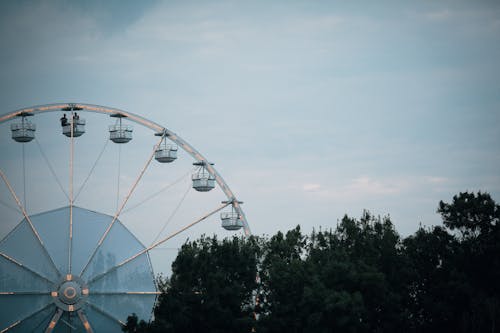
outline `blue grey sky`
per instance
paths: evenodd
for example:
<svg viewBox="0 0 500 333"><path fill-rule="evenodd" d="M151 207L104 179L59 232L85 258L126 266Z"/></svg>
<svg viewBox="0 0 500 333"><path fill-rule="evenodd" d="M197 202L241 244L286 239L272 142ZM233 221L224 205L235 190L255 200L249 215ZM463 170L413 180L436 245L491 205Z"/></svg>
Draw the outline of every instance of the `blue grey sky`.
<svg viewBox="0 0 500 333"><path fill-rule="evenodd" d="M0 97L3 113L26 106L58 102L82 102L116 107L150 118L178 133L212 161L242 201L253 233L269 234L301 224L305 230L333 227L345 213L357 218L366 208L376 215L389 214L402 236L413 233L420 224L431 225L441 223L436 211L439 200L448 201L460 191L487 191L500 202L500 3L492 1L118 1L4 1L0 3ZM15 154L9 154L8 126L2 124L2 165L14 165ZM131 146L127 153L133 155L141 146ZM212 225L203 232L219 229Z"/></svg>

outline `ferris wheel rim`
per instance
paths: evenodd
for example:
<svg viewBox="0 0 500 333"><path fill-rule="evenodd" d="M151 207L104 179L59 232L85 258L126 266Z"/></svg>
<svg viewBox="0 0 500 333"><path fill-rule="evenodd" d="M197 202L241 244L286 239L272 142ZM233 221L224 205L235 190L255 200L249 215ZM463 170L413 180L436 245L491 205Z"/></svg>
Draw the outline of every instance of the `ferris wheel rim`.
<svg viewBox="0 0 500 333"><path fill-rule="evenodd" d="M117 108L93 104L73 102L64 102L60 103L56 103L36 105L19 109L9 112L0 115L0 124L16 118L23 115L33 115L42 113L68 111L72 109L76 111L90 112L102 114L115 115L119 115L125 117L129 120L154 131L156 135L165 137L174 142L199 163L203 163L205 167L211 174L215 176L215 180L226 196L228 201L239 215L242 223L244 232L246 236L251 236L251 231L246 216L241 207L242 202L238 200L224 179L209 160L205 157L194 147L176 133L161 125L145 117Z"/></svg>

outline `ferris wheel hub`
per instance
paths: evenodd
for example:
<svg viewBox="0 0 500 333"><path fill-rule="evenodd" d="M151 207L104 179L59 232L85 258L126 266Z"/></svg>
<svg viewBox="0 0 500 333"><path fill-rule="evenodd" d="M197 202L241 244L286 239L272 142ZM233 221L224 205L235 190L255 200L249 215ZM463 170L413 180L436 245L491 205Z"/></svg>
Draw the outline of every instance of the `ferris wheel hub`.
<svg viewBox="0 0 500 333"><path fill-rule="evenodd" d="M81 289L80 285L73 281L69 281L62 284L59 289L59 298L63 303L68 304L73 304L77 303L81 296Z"/></svg>
<svg viewBox="0 0 500 333"><path fill-rule="evenodd" d="M54 287L54 291L51 293L53 300L57 307L65 311L71 312L80 309L84 304L87 296L89 292L88 288L84 282L78 277L69 275L63 279Z"/></svg>

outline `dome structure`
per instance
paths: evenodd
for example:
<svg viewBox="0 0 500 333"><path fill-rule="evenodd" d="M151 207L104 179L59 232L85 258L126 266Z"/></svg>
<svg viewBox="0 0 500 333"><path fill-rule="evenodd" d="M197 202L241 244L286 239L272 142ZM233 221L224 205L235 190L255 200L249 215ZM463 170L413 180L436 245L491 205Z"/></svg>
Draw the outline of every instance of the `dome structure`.
<svg viewBox="0 0 500 333"><path fill-rule="evenodd" d="M72 206L33 215L28 219L23 219L0 243L0 314L0 328L4 330L10 327L9 332L20 332L43 331L50 328L52 320L54 324L50 331L57 332L121 332L121 327L131 313L135 313L141 318L149 319L157 294L153 273L148 251L115 269L119 263L145 249L144 245L118 220L114 221L111 216ZM112 223L108 235L95 252L101 236ZM72 218L72 224L67 222Z"/></svg>

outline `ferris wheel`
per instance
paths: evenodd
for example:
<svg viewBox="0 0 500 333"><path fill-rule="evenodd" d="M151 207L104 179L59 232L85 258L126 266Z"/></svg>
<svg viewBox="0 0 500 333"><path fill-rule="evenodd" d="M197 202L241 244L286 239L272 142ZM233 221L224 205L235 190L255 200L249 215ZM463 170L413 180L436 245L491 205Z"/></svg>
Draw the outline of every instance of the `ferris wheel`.
<svg viewBox="0 0 500 333"><path fill-rule="evenodd" d="M21 146L22 162L0 158L0 214L3 224L11 216L17 216L16 225L0 242L0 332L120 332L129 314L134 313L141 319L149 319L159 293L150 257L151 252L181 233L219 215L222 228L231 231L242 230L246 236L250 234L250 229L239 201L211 162L177 134L151 120L119 109L82 103L60 103L23 108L0 116L0 131L9 133L9 151ZM154 200L156 209L148 208L130 219L143 230L153 231L146 222L163 218L168 206L170 210L168 219L155 227L156 237L146 245L124 224L123 215ZM112 160L118 168L101 167L101 179L95 175L110 145L115 145L117 154ZM159 197L182 182L189 185L187 191L181 191L180 200L170 193L160 202ZM165 181L172 165L178 164L184 159L181 178ZM26 157L36 150L40 158L35 166L26 167ZM190 192L197 194L184 214L178 213ZM224 199L214 203L204 202L201 209L195 207L201 196ZM154 164L156 175L138 195L148 173ZM172 232L165 234L166 227L177 215L180 222ZM90 146L84 154L80 141L86 137ZM136 174L123 176L123 169L135 167ZM127 144L138 142L133 153L127 154ZM116 180L113 192L101 183ZM78 164L86 161L87 172L77 176L83 168ZM101 136L105 142L101 150L95 143ZM58 144L50 144L51 140L65 143L61 149ZM48 137L49 147L38 137ZM188 161L179 155L179 151L190 157ZM155 218L150 215L155 212L163 215ZM141 132L141 139L135 139L136 132ZM85 192L87 203L80 202ZM40 161L45 162L45 175ZM218 196L207 194L218 191ZM188 219L189 214L197 216ZM36 206L29 210L28 205Z"/></svg>

